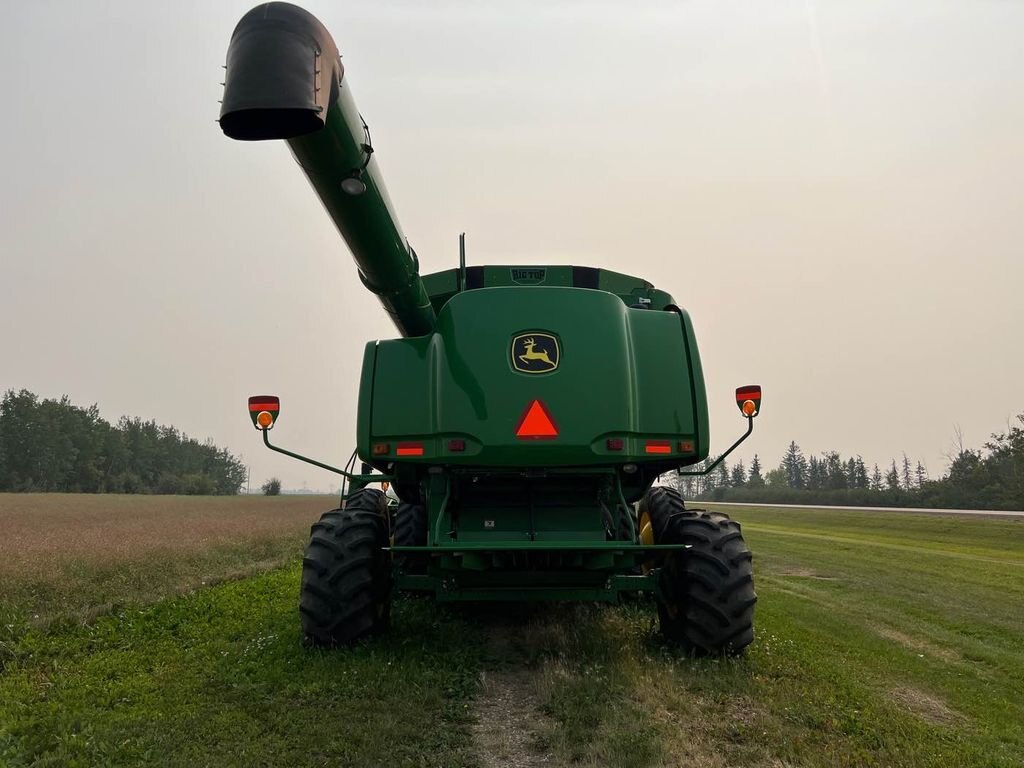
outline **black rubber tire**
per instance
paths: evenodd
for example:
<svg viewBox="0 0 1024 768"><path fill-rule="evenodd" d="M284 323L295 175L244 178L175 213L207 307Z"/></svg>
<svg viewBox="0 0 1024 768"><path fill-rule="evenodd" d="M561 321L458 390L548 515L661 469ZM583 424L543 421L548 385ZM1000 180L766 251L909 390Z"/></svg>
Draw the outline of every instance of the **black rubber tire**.
<svg viewBox="0 0 1024 768"><path fill-rule="evenodd" d="M427 517L426 510L423 505L400 502L394 513L392 530L393 536L393 544L397 546L427 546ZM422 574L427 572L428 557L424 555L408 555L395 552L394 559L403 572L413 574Z"/></svg>
<svg viewBox="0 0 1024 768"><path fill-rule="evenodd" d="M303 560L299 609L302 629L307 642L313 645L326 646L351 644L368 635L384 631L390 624L391 590L391 559L385 548L389 545L388 511L384 494L380 490L367 488L355 492L348 497L343 508L327 512L311 527L311 536Z"/></svg>
<svg viewBox="0 0 1024 768"><path fill-rule="evenodd" d="M667 555L661 570L658 606L661 629L664 636L691 652L711 655L740 653L754 640L753 617L757 598L754 589L751 552L742 536L740 525L725 514L696 509L684 509L678 493L666 488L652 488L646 496L657 544L689 544L691 548ZM664 523L659 528L654 520Z"/></svg>
<svg viewBox="0 0 1024 768"><path fill-rule="evenodd" d="M664 535L664 530L670 515L675 512L685 510L685 504L681 495L674 489L662 486L652 486L641 499L638 506L638 520L646 513L650 520L655 542L659 542L660 537ZM651 505L651 494L657 490L659 499L663 492L671 501L667 502L661 501L656 504Z"/></svg>

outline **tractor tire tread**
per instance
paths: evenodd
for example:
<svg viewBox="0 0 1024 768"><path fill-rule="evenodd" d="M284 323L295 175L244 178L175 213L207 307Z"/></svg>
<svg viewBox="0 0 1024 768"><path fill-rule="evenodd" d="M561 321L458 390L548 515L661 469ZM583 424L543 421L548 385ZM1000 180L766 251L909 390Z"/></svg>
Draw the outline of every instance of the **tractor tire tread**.
<svg viewBox="0 0 1024 768"><path fill-rule="evenodd" d="M751 553L743 538L739 524L722 513L696 509L684 509L680 495L671 489L653 487L645 496L644 503L655 529L655 541L659 544L690 544L688 549L670 553L662 566L660 580L659 616L663 634L695 655L740 654L754 639L753 618L757 598L754 588Z"/></svg>
<svg viewBox="0 0 1024 768"><path fill-rule="evenodd" d="M326 512L311 528L311 536L303 560L299 611L304 637L309 644L322 646L347 645L386 627L390 620L391 576L390 559L386 550L389 539L389 519L384 497L377 489L362 489L350 495L341 509Z"/></svg>
<svg viewBox="0 0 1024 768"><path fill-rule="evenodd" d="M422 504L416 504L400 502L394 514L393 541L394 546L426 546L428 519L426 509ZM413 574L426 574L429 558L425 555L402 553L395 553L394 558L402 572Z"/></svg>

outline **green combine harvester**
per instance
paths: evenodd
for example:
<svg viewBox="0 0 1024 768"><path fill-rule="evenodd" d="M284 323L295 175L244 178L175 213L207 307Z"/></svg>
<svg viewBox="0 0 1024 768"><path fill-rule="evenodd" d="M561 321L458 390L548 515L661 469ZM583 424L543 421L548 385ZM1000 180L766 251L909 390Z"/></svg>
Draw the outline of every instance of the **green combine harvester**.
<svg viewBox="0 0 1024 768"><path fill-rule="evenodd" d="M417 255L401 230L381 178L369 129L358 111L335 42L319 21L300 7L275 2L259 6L242 17L229 42L220 127L233 140L285 140L354 256L361 284L378 297L402 338L368 342L361 365L356 448L361 469L333 467L272 445L268 439L281 407L276 396L250 397L249 412L269 448L343 475L349 484L340 508L326 513L313 527L303 563L299 614L305 635L313 644L346 644L388 628L394 591L431 594L437 601L619 601L624 593L653 593L664 636L697 653L737 653L753 641L754 592L751 556L738 525L723 514L687 508L677 491L654 484L663 473L699 474L685 469L708 458L710 437L704 380L691 318L672 296L640 278L587 266L467 266L461 240L459 267L421 276ZM750 435L760 404L760 387L742 387L736 397L749 428L719 460ZM390 482L401 503L391 507L377 485Z"/></svg>

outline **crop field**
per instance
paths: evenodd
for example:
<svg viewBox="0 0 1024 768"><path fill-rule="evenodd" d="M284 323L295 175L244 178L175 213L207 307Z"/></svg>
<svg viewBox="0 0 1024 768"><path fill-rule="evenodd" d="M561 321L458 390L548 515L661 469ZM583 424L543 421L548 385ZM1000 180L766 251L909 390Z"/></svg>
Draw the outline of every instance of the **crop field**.
<svg viewBox="0 0 1024 768"><path fill-rule="evenodd" d="M758 595L757 640L742 659L691 659L661 642L652 603L642 600L619 606L468 606L443 609L424 599L399 599L389 633L351 649L313 650L301 645L296 611L300 550L309 524L331 499L205 499L141 497L0 497L0 765L634 766L1024 766L1024 519L731 507L754 551Z"/></svg>

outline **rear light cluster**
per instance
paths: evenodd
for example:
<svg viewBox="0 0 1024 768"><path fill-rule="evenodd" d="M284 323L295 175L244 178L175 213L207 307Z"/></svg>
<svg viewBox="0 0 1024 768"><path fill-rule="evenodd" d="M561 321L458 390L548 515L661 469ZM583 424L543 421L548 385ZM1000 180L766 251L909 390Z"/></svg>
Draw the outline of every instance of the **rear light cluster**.
<svg viewBox="0 0 1024 768"><path fill-rule="evenodd" d="M695 442L692 440L679 441L674 447L671 441L665 440L648 440L645 445L645 452L649 454L669 454L675 451L684 454L695 453Z"/></svg>
<svg viewBox="0 0 1024 768"><path fill-rule="evenodd" d="M674 452L685 454L695 452L695 442L691 440L680 441L674 446L672 441L668 440L646 440L644 447L645 453L659 455L671 454ZM625 440L622 438L606 438L606 449L609 451L619 452L625 450Z"/></svg>
<svg viewBox="0 0 1024 768"><path fill-rule="evenodd" d="M652 455L669 455L674 453L689 454L695 452L695 442L691 440L680 441L675 444L670 440L657 440L649 439L644 442L644 453ZM424 442L402 442L395 445L395 454L399 457L421 457L425 455ZM447 439L446 447L448 453L461 453L466 451L467 445L465 439L457 438ZM606 449L611 452L620 452L626 449L626 440L621 437L611 437L606 439ZM372 456L381 457L390 455L392 447L390 443L374 443L371 449Z"/></svg>
<svg viewBox="0 0 1024 768"><path fill-rule="evenodd" d="M425 455L424 442L402 442L395 445L395 454L399 457L421 457ZM466 440L457 438L447 440L447 451L454 453L466 452ZM381 457L391 455L391 443L374 443L371 449L372 456Z"/></svg>

